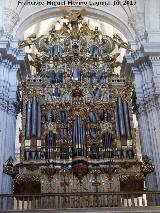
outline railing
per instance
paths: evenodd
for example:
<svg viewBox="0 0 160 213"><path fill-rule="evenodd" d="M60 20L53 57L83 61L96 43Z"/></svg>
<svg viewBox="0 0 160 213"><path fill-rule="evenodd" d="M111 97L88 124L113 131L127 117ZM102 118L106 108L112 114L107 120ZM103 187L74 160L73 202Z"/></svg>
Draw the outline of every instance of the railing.
<svg viewBox="0 0 160 213"><path fill-rule="evenodd" d="M99 192L95 193L91 192L75 193L66 193L44 194L27 194L23 195L3 194L0 195L0 210L24 210L45 209L49 209L72 208L85 208L108 207L139 207L146 206L144 207L151 206L160 206L160 192L148 192L142 191L144 192L126 193L111 193Z"/></svg>

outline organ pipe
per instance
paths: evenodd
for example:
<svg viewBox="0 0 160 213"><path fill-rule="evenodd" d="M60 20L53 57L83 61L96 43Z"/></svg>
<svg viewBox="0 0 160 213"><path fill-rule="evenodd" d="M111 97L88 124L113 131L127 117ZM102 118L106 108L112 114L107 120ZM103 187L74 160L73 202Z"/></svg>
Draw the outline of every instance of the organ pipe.
<svg viewBox="0 0 160 213"><path fill-rule="evenodd" d="M128 102L126 101L123 102L124 114L125 126L127 137L129 140L132 139L131 131L130 122L129 115Z"/></svg>
<svg viewBox="0 0 160 213"><path fill-rule="evenodd" d="M37 98L34 96L32 99L32 123L31 134L32 136L36 136L37 134Z"/></svg>
<svg viewBox="0 0 160 213"><path fill-rule="evenodd" d="M107 158L111 158L112 156L112 134L108 132L107 131L104 135L103 139L104 153L104 157Z"/></svg>
<svg viewBox="0 0 160 213"><path fill-rule="evenodd" d="M118 109L118 104L116 100L115 111L115 121L116 131L116 135L119 139L120 137L120 126L119 122Z"/></svg>
<svg viewBox="0 0 160 213"><path fill-rule="evenodd" d="M46 134L46 141L45 145L46 153L46 157L47 159L51 159L55 158L54 152L55 154L56 140L56 134L51 131L50 130L48 134Z"/></svg>
<svg viewBox="0 0 160 213"><path fill-rule="evenodd" d="M41 136L41 109L40 104L38 101L38 105L37 109L38 107L37 114L37 137L40 138Z"/></svg>
<svg viewBox="0 0 160 213"><path fill-rule="evenodd" d="M83 122L81 118L80 117L76 117L75 121L73 123L72 141L75 146L76 150L78 147L78 151L79 149L82 150L83 155L84 154L84 150L85 138L85 127Z"/></svg>
<svg viewBox="0 0 160 213"><path fill-rule="evenodd" d="M123 107L123 103L121 97L117 97L118 111L119 123L120 129L121 137L124 136L126 136L125 124L124 119Z"/></svg>
<svg viewBox="0 0 160 213"><path fill-rule="evenodd" d="M26 135L26 139L30 139L31 135L31 114L32 110L31 101L27 101L26 108L26 132L25 130Z"/></svg>

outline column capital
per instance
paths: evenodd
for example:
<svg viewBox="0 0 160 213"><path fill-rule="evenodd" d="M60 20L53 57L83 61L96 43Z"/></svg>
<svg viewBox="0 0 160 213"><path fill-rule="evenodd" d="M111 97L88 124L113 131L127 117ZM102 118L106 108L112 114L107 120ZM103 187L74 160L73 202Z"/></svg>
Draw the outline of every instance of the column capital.
<svg viewBox="0 0 160 213"><path fill-rule="evenodd" d="M149 57L148 55L144 55L144 52L140 50L137 50L129 54L126 54L123 59L121 70L121 75L126 76L130 81L132 78L134 73L132 71L136 69L134 68L139 68L143 66L143 65L147 65L150 66L150 62Z"/></svg>
<svg viewBox="0 0 160 213"><path fill-rule="evenodd" d="M19 110L18 109L18 105L17 101L9 101L8 104L8 109L7 107L8 114L12 115L16 117L17 117Z"/></svg>
<svg viewBox="0 0 160 213"><path fill-rule="evenodd" d="M16 117L19 111L18 108L18 104L17 100L10 100L6 98L7 99L2 98L4 99L0 98L0 109L3 111L7 112L7 113L12 115Z"/></svg>

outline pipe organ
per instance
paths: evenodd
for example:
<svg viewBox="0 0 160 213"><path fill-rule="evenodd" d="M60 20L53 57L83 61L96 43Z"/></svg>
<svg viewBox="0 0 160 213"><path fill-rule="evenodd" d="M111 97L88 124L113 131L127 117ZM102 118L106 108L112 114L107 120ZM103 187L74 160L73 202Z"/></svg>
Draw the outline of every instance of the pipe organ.
<svg viewBox="0 0 160 213"><path fill-rule="evenodd" d="M62 18L62 27L57 31L54 26L49 32L49 35L42 36L38 38L33 34L24 41L19 43L22 48L27 44L34 45L37 50L37 54L33 58L31 63L36 69L34 75L28 74L21 84L20 91L23 98L23 117L22 121L23 127L21 133L21 164L16 165L17 171L15 178L15 188L20 191L24 191L29 189L23 187L27 182L28 175L33 175L37 177L36 181L39 181L41 189L36 189L43 193L56 192L95 191L96 180L100 182L98 191L107 191L110 183L112 186L109 191L119 191L123 190L121 182L126 181L129 190L134 187L133 182L136 187L143 188L144 176L141 171L141 162L137 159L135 143L136 143L135 132L133 127L131 94L132 92L132 84L125 79L114 73L114 68L117 67L117 53L113 53L117 45L122 48L131 49L116 35L112 38L101 33L97 27L93 31L83 19L79 11L73 11L68 16L68 20L67 24ZM66 176L69 178L67 183L63 181ZM34 185L34 177L30 184Z"/></svg>

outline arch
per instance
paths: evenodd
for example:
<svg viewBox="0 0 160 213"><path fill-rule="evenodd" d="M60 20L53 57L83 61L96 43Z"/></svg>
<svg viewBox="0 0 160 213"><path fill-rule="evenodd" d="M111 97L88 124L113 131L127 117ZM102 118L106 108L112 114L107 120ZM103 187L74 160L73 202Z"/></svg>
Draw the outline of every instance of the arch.
<svg viewBox="0 0 160 213"><path fill-rule="evenodd" d="M124 16L119 14L118 13L119 17L116 17L114 11L115 10L109 10L104 11L103 8L96 9L94 8L88 7L83 13L84 16L102 21L107 23L111 25L117 29L126 37L128 41L134 41L136 38L134 31L128 24L126 17L124 18L125 14ZM13 32L13 35L17 38L22 38L23 34L23 32L27 29L32 25L38 22L40 21L38 20L45 20L50 18L59 17L64 15L64 10L60 7L58 8L47 8L43 10L37 12L33 12L33 14L22 18L20 22L18 23ZM71 7L72 11L74 9L76 10L80 8L78 7ZM69 7L68 7L69 9L71 8Z"/></svg>

